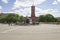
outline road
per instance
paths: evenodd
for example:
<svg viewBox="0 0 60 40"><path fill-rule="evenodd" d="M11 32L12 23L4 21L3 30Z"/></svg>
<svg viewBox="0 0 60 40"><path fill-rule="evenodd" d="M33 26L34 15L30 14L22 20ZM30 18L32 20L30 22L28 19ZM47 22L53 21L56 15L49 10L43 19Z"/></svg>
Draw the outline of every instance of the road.
<svg viewBox="0 0 60 40"><path fill-rule="evenodd" d="M34 25L27 25L19 26L21 25L17 26L19 25L14 25L10 26L7 24L0 24L0 40L60 40L60 25L52 24L46 24Z"/></svg>

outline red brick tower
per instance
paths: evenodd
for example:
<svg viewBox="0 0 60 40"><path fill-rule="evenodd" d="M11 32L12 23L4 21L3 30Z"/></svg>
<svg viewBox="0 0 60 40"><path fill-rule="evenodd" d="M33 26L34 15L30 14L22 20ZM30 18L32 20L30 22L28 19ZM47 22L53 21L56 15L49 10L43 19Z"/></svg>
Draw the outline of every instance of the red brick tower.
<svg viewBox="0 0 60 40"><path fill-rule="evenodd" d="M35 6L31 6L31 17L32 23L35 23L36 22L35 11Z"/></svg>

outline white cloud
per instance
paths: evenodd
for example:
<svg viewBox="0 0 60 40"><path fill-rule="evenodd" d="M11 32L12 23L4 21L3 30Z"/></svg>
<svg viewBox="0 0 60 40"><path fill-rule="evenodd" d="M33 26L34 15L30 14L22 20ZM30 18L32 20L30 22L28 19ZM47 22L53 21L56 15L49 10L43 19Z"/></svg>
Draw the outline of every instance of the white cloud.
<svg viewBox="0 0 60 40"><path fill-rule="evenodd" d="M59 3L55 0L52 4L55 5Z"/></svg>
<svg viewBox="0 0 60 40"><path fill-rule="evenodd" d="M0 7L0 14L2 9L3 9L1 5Z"/></svg>
<svg viewBox="0 0 60 40"><path fill-rule="evenodd" d="M45 9L41 9L37 7L36 8L36 16L48 14L52 14L53 13L53 9L47 9L43 10Z"/></svg>
<svg viewBox="0 0 60 40"><path fill-rule="evenodd" d="M8 11L10 12L2 12L5 13L16 13L12 11Z"/></svg>
<svg viewBox="0 0 60 40"><path fill-rule="evenodd" d="M14 9L19 8L21 6L26 7L27 6L31 6L34 2L34 5L40 4L45 1L47 0L16 0L16 2L14 2L13 10Z"/></svg>
<svg viewBox="0 0 60 40"><path fill-rule="evenodd" d="M60 2L60 0L56 0L59 2Z"/></svg>
<svg viewBox="0 0 60 40"><path fill-rule="evenodd" d="M0 11L2 8L2 6L0 6Z"/></svg>
<svg viewBox="0 0 60 40"><path fill-rule="evenodd" d="M8 3L8 0L1 0L3 1L1 2Z"/></svg>
<svg viewBox="0 0 60 40"><path fill-rule="evenodd" d="M60 3L60 0L54 0L54 2L52 4L54 5Z"/></svg>
<svg viewBox="0 0 60 40"><path fill-rule="evenodd" d="M31 14L31 8L30 7L28 8L23 9L15 10L15 13L20 14L18 15L28 16L26 15L30 16Z"/></svg>

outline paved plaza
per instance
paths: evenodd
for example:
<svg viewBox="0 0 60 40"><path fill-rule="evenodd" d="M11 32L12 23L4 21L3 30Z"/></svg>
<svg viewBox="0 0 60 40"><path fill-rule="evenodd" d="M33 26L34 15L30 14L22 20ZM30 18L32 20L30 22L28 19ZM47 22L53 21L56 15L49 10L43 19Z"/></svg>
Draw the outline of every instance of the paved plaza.
<svg viewBox="0 0 60 40"><path fill-rule="evenodd" d="M34 25L21 25L23 26L18 25L14 25L10 26L7 24L0 24L0 40L60 40L60 25L52 24L46 24Z"/></svg>

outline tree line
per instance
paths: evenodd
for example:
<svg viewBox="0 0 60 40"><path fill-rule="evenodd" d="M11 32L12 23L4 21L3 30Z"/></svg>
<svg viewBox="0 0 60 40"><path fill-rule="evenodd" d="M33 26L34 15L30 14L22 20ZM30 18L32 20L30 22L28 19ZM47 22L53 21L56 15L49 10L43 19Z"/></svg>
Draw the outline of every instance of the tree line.
<svg viewBox="0 0 60 40"><path fill-rule="evenodd" d="M47 15L40 15L39 18L39 22L58 22L58 19L54 17L54 16L50 14L45 14Z"/></svg>
<svg viewBox="0 0 60 40"><path fill-rule="evenodd" d="M18 22L22 22L26 19L22 16L17 15L19 14L9 14L6 16L0 16L0 23L12 23L10 22L16 23L18 20ZM58 19L54 17L54 16L50 14L45 14L47 15L41 15L38 17L38 21L41 22L58 22Z"/></svg>
<svg viewBox="0 0 60 40"><path fill-rule="evenodd" d="M0 23L9 23L13 22L14 23L18 21L18 22L22 22L24 19L24 17L22 16L17 15L19 14L9 14L6 16L0 16Z"/></svg>

